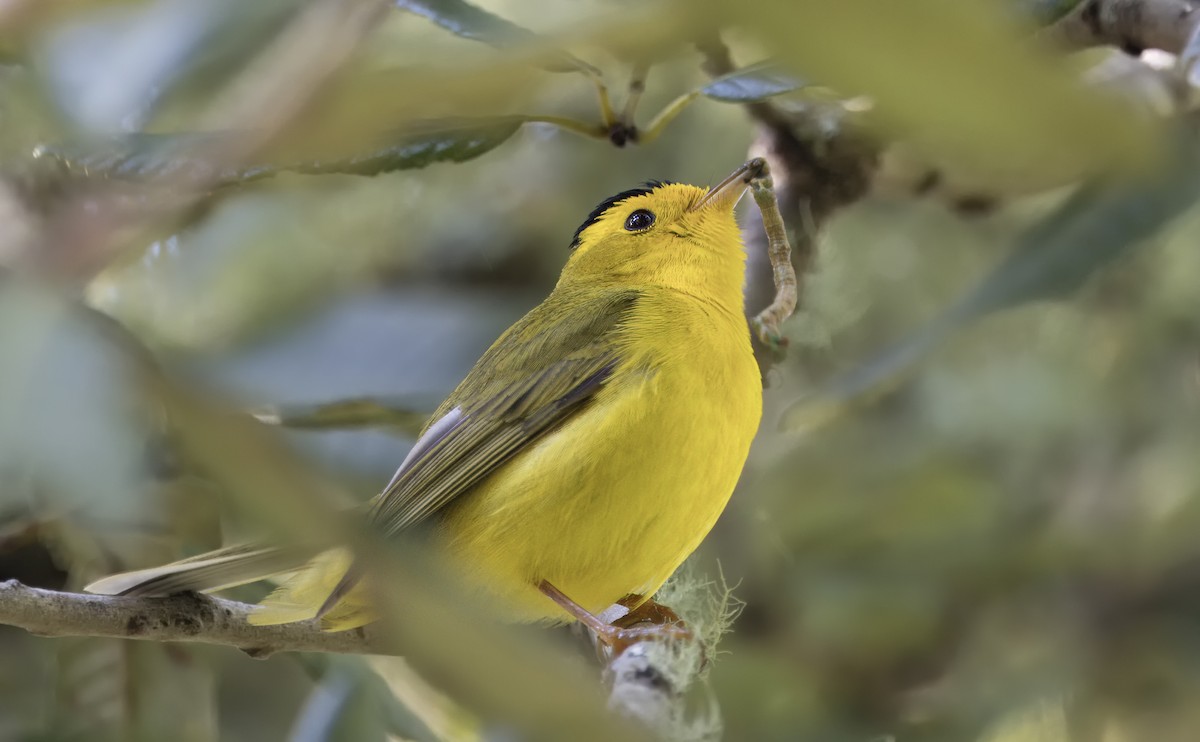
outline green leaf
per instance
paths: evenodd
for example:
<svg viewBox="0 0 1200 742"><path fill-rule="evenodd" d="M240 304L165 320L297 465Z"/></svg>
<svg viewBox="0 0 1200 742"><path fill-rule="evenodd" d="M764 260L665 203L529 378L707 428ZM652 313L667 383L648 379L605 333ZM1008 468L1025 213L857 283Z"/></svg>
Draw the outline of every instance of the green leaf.
<svg viewBox="0 0 1200 742"><path fill-rule="evenodd" d="M426 18L455 35L502 49L537 43L540 38L534 32L463 0L396 0L397 7ZM566 52L554 50L540 65L552 72L584 72L590 74L598 74L594 67Z"/></svg>
<svg viewBox="0 0 1200 742"><path fill-rule="evenodd" d="M228 135L203 134L132 134L103 140L57 145L39 145L31 154L47 171L56 170L71 177L121 180L137 180L176 176L197 180L213 177L213 166L193 153L226 140Z"/></svg>
<svg viewBox="0 0 1200 742"><path fill-rule="evenodd" d="M1019 239L1013 252L957 301L939 315L868 362L829 383L821 391L792 405L785 414L783 428L791 430L812 429L840 415L853 403L878 396L901 382L914 367L955 331L986 315L1035 301L1059 299L1076 291L1094 274L1149 239L1200 198L1200 145L1190 138L1182 143L1170 165L1151 179L1091 183L1080 188L1048 218L1032 227Z"/></svg>
<svg viewBox="0 0 1200 742"><path fill-rule="evenodd" d="M491 119L439 121L423 122L410 128L394 143L361 155L341 160L307 162L281 166L277 169L314 174L340 173L364 175L375 175L400 170L419 169L438 162L464 162L478 157L494 149L512 137L524 122L521 117L501 117Z"/></svg>
<svg viewBox="0 0 1200 742"><path fill-rule="evenodd" d="M135 134L88 145L40 146L33 156L68 175L79 177L122 180L141 180L176 177L187 180L210 181L225 185L259 179L287 171L311 174L351 174L371 176L401 170L419 169L438 162L463 162L483 155L511 138L524 121L518 117L429 121L409 127L392 142L360 154L330 159L306 158L299 154L269 153L261 160L218 171L203 153L236 135L229 133Z"/></svg>
<svg viewBox="0 0 1200 742"><path fill-rule="evenodd" d="M700 89L701 93L709 98L723 102L746 103L761 101L775 96L804 88L808 84L786 72L776 64L768 62L761 62L744 68L715 79Z"/></svg>
<svg viewBox="0 0 1200 742"><path fill-rule="evenodd" d="M132 520L153 510L145 485L145 440L148 434L147 418L137 408L142 395L135 382L142 360L118 343L103 317L31 283L10 279L0 281L0 504L23 498L26 487L42 493L54 507Z"/></svg>

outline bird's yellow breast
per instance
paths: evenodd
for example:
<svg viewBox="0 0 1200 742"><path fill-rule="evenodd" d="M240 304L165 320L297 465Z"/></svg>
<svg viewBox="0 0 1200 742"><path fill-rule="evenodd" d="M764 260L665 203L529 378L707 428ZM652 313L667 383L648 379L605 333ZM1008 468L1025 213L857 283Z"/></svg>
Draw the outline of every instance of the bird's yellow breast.
<svg viewBox="0 0 1200 742"><path fill-rule="evenodd" d="M701 542L725 507L740 474L761 416L761 383L743 316L667 288L646 292L619 331L624 360L588 408L508 462L447 511L439 529L450 556L471 583L494 596L505 619L528 621L565 619L567 615L535 588L545 579L590 611L599 612L627 594L651 595Z"/></svg>

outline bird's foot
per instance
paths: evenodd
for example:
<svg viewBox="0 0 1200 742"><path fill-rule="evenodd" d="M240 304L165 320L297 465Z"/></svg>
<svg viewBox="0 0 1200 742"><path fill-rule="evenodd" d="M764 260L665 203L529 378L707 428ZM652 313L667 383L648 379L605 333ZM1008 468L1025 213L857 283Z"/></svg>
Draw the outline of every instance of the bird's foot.
<svg viewBox="0 0 1200 742"><path fill-rule="evenodd" d="M695 633L672 608L651 599L636 595L629 595L617 602L629 611L624 615L611 621L610 625L619 630L616 641L609 644L614 657L640 641L673 641L700 642ZM701 644L701 666L707 665L707 653Z"/></svg>
<svg viewBox="0 0 1200 742"><path fill-rule="evenodd" d="M634 645L646 641L695 641L695 634L671 608L640 596L628 595L617 603L627 610L618 617L607 620L586 610L548 582L542 581L539 585L540 590L593 633L600 648L607 648L609 659L615 658Z"/></svg>

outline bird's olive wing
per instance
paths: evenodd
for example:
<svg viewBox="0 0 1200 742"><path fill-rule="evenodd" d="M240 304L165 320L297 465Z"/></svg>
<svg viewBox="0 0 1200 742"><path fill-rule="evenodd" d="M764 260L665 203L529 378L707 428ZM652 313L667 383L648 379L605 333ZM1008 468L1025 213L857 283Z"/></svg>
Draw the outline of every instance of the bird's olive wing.
<svg viewBox="0 0 1200 742"><path fill-rule="evenodd" d="M389 535L425 519L470 490L509 459L583 409L610 376L620 359L614 332L637 299L633 292L594 297L555 294L519 321L497 340L440 408L386 489L375 500L370 518Z"/></svg>

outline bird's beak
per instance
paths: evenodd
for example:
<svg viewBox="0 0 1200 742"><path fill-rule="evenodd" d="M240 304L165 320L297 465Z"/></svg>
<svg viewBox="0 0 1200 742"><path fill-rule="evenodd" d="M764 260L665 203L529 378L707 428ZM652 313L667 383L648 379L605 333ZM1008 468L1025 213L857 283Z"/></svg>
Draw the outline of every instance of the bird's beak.
<svg viewBox="0 0 1200 742"><path fill-rule="evenodd" d="M711 208L731 211L744 194L750 182L761 174L765 166L765 161L761 158L754 158L744 164L715 186L710 189L689 211Z"/></svg>

